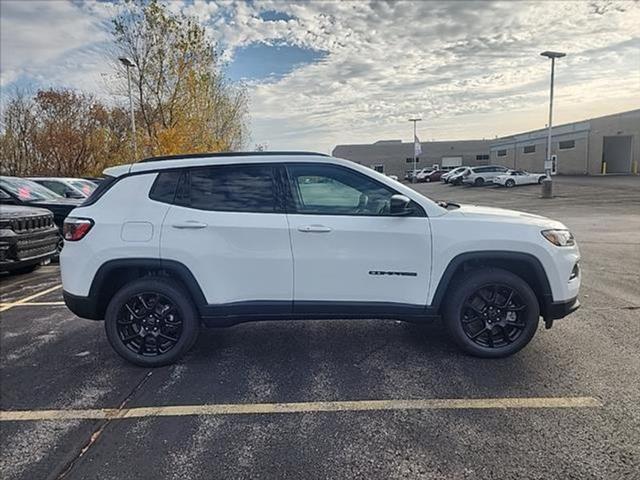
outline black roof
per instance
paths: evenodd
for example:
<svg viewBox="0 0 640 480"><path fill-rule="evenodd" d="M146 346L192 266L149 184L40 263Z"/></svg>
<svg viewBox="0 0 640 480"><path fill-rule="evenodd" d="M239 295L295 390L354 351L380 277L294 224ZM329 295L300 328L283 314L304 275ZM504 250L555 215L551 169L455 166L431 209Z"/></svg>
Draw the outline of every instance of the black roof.
<svg viewBox="0 0 640 480"><path fill-rule="evenodd" d="M203 153L181 154L161 156L150 157L140 160L139 163L168 160L190 159L197 158L201 158L218 157L223 158L228 157L251 156L302 156L318 156L329 157L330 155L321 153L301 151L264 151L262 152L256 151L250 152L221 152Z"/></svg>

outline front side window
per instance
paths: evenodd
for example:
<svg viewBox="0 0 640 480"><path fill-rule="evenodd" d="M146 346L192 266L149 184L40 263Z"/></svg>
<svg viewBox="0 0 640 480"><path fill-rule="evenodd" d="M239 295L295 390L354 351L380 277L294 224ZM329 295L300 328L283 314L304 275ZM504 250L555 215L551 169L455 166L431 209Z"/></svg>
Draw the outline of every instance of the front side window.
<svg viewBox="0 0 640 480"><path fill-rule="evenodd" d="M309 214L340 215L361 215L368 216L389 215L390 197L398 192L360 173L347 168L334 165L306 164L286 165L291 191L293 204L292 208L296 213ZM416 205L413 210L421 211L420 207Z"/></svg>
<svg viewBox="0 0 640 480"><path fill-rule="evenodd" d="M272 165L225 165L189 169L178 187L175 202L180 205L201 210L243 212L274 213L279 211L278 206L273 169Z"/></svg>

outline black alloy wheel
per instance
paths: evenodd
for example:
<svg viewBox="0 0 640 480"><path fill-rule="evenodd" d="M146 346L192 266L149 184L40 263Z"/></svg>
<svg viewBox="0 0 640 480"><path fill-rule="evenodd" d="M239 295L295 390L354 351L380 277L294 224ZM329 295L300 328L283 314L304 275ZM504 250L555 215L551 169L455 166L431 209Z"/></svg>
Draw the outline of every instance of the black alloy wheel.
<svg viewBox="0 0 640 480"><path fill-rule="evenodd" d="M455 280L452 288L447 293L443 309L443 320L451 338L465 352L475 356L486 358L498 358L511 355L525 347L534 336L539 324L540 309L537 296L530 286L520 277L509 271L491 267L485 267L460 273Z"/></svg>
<svg viewBox="0 0 640 480"><path fill-rule="evenodd" d="M105 313L105 328L108 339L112 347L121 357L134 364L146 367L155 367L173 363L185 354L195 342L199 334L200 318L190 296L180 284L170 278L149 276L132 281L121 288L113 297L109 303Z"/></svg>
<svg viewBox="0 0 640 480"><path fill-rule="evenodd" d="M526 312L527 305L523 302L516 290L506 285L496 284L489 284L481 287L468 296L463 305L463 315L462 322L464 331L468 338L478 345L487 348L499 348L510 344L517 340L525 328L525 322L522 318Z"/></svg>
<svg viewBox="0 0 640 480"><path fill-rule="evenodd" d="M139 355L146 356L156 356L164 354L176 346L183 332L181 314L173 301L166 296L153 292L142 292L131 297L124 303L118 314L117 324L118 336L126 348Z"/></svg>

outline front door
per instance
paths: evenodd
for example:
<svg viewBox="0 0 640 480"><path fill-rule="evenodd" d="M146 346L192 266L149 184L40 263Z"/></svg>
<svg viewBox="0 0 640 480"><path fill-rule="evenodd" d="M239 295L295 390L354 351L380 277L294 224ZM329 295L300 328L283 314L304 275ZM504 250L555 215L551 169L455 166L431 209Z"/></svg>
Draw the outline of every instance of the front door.
<svg viewBox="0 0 640 480"><path fill-rule="evenodd" d="M429 286L430 248L430 229L428 220L421 206L412 203L415 212L409 216L392 216L389 211L389 198L397 192L367 175L343 166L325 164L302 163L286 165L287 179L291 195L288 213L294 262L294 312L317 312L324 308L339 307L334 311L339 312L342 306L364 307L368 304L395 304L399 306L425 306Z"/></svg>

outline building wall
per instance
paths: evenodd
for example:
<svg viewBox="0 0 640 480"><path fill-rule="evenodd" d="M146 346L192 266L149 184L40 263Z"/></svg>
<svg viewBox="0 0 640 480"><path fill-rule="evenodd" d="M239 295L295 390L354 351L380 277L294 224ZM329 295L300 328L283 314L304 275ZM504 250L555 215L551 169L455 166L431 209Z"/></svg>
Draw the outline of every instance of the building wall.
<svg viewBox="0 0 640 480"><path fill-rule="evenodd" d="M384 173L396 175L400 178L404 177L405 173L413 168L413 162L406 159L413 159L414 143L405 143L398 141L381 141L373 144L339 145L334 148L332 155L336 157L348 159L360 164L372 167L376 165L384 165ZM466 141L453 141L421 142L422 153L417 164L418 169L429 167L435 164L441 164L443 157L462 157L462 165L475 165L488 164L488 159L477 159L479 155L488 155L490 141L484 140L470 140Z"/></svg>
<svg viewBox="0 0 640 480"><path fill-rule="evenodd" d="M627 173L632 172L634 163L640 161L640 110L630 111L554 127L552 133L551 151L558 157L558 173L567 175L598 174L602 172L603 144L604 136L631 136L631 163ZM546 147L547 129L541 129L496 139L491 143L490 150L491 163L501 164L510 168L522 169L534 172L543 172L546 155ZM559 143L566 141L574 141L574 147L560 150ZM525 146L535 146L535 153L524 153ZM498 156L498 152L506 149L506 156Z"/></svg>
<svg viewBox="0 0 640 480"><path fill-rule="evenodd" d="M634 169L634 164L640 164L640 109L619 114L601 117L591 120L591 134L589 140L589 147L588 170L590 174L598 174L602 172L603 142L605 136L631 136L631 168ZM640 171L638 167L635 171Z"/></svg>

